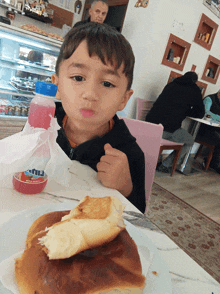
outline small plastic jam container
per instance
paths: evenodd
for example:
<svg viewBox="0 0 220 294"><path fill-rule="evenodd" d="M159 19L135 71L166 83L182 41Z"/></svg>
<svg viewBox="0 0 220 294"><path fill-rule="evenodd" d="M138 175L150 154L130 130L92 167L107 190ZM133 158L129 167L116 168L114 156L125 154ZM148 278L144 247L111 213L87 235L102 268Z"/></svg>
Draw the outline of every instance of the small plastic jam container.
<svg viewBox="0 0 220 294"><path fill-rule="evenodd" d="M204 119L208 121L212 120L211 119L211 115L207 114Z"/></svg>
<svg viewBox="0 0 220 294"><path fill-rule="evenodd" d="M38 171L37 174L35 169L32 170L30 170L22 172L18 172L14 174L13 179L13 185L15 190L23 194L36 194L41 193L44 189L47 183L48 178L46 174L42 171L40 175Z"/></svg>

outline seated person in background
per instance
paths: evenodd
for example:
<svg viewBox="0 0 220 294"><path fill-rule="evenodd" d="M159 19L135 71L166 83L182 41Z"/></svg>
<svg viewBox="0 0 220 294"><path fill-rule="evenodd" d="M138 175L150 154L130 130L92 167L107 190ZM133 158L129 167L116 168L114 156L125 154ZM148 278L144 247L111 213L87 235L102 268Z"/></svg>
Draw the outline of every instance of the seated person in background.
<svg viewBox="0 0 220 294"><path fill-rule="evenodd" d="M28 53L27 60L31 62L35 62L42 63L43 61L43 53L39 51L32 50Z"/></svg>
<svg viewBox="0 0 220 294"><path fill-rule="evenodd" d="M89 10L89 15L90 15L88 19L75 23L74 27L76 27L83 24L91 22L105 23L104 22L108 12L108 5L105 1L99 0L94 0L91 5L91 7Z"/></svg>
<svg viewBox="0 0 220 294"><path fill-rule="evenodd" d="M220 122L220 89L217 93L206 96L203 101L205 108L205 116L208 115L209 115L211 119L216 121Z"/></svg>
<svg viewBox="0 0 220 294"><path fill-rule="evenodd" d="M181 126L183 120L188 116L199 118L203 117L205 112L200 89L196 84L198 77L195 72L187 72L182 76L177 78L170 83L166 85L162 92L147 115L145 121L157 124L162 124L164 128L163 134L163 138L171 141L184 144L179 159L179 164L180 164L184 156L190 147L193 145L194 141L193 137L185 130ZM170 173L175 155L174 151L166 157L162 162L157 165L157 170L163 172Z"/></svg>
<svg viewBox="0 0 220 294"><path fill-rule="evenodd" d="M72 29L66 35L57 60L56 69L56 74L52 76L52 82L58 86L56 98L63 103L58 102L55 115L61 128L58 132L57 142L70 159L78 161L89 166L97 171L97 177L104 186L118 190L122 194L142 212L145 212L145 171L144 154L129 131L123 120L117 117L116 113L124 108L133 92L131 86L133 77L134 57L132 49L129 43L119 32L107 25L92 22Z"/></svg>
<svg viewBox="0 0 220 294"><path fill-rule="evenodd" d="M220 128L206 125L205 124L201 124L197 137L199 139L208 143L215 145L215 148L212 159L210 163L210 167L212 168L219 173L220 173ZM217 93L206 96L203 101L205 108L205 115L209 115L211 119L220 122L220 89ZM204 166L207 159L205 157L204 162Z"/></svg>

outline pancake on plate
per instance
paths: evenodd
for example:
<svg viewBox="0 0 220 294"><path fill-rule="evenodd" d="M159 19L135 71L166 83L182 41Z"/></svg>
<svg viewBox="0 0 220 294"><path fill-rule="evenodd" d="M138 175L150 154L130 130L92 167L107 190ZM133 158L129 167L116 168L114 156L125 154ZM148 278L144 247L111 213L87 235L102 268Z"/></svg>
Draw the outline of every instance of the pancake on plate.
<svg viewBox="0 0 220 294"><path fill-rule="evenodd" d="M122 213L124 208L120 201L114 197L110 197L96 198L87 196L80 201L79 205L70 211L57 211L48 213L43 215L34 221L28 232L26 243L26 247L21 257L15 260L15 273L18 286L21 294L70 294L74 293L81 294L92 294L131 293L135 294L142 293L145 283L145 278L142 274L142 269L139 255L137 250L137 246L128 233L123 222Z"/></svg>

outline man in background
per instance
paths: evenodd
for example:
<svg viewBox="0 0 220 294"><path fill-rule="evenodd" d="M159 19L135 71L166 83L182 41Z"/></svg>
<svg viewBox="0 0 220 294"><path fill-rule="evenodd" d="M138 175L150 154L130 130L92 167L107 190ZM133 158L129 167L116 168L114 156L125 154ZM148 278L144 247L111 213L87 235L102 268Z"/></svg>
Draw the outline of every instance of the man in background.
<svg viewBox="0 0 220 294"><path fill-rule="evenodd" d="M177 78L173 81L165 86L162 92L147 115L145 121L163 125L164 129L162 137L164 139L179 143L183 143L183 145L179 159L179 165L181 162L188 150L193 145L194 141L193 137L186 130L181 127L182 122L187 116L199 118L203 117L205 113L201 92L199 88L196 84L198 77L195 72L187 72L182 76ZM166 173L170 173L172 168L175 151L174 151L166 157L162 162L157 165L157 170Z"/></svg>
<svg viewBox="0 0 220 294"><path fill-rule="evenodd" d="M91 5L91 7L89 10L89 15L90 15L88 19L75 23L74 27L76 27L83 24L90 22L104 23L105 20L108 12L108 5L105 1L99 0L94 0Z"/></svg>

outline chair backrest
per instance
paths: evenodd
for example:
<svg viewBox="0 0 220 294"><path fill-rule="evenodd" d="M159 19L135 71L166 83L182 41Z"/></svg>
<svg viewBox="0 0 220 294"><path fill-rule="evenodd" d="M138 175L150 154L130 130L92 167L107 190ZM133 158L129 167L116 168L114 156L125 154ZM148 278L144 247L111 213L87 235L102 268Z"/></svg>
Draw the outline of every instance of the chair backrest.
<svg viewBox="0 0 220 294"><path fill-rule="evenodd" d="M136 120L134 119L122 118L125 122L130 132L136 139L138 144L144 153L145 157L145 191L146 205L146 209L145 213L146 213L148 204L150 198L151 190L154 178L158 157L162 136L163 128L162 124L158 125L143 121Z"/></svg>
<svg viewBox="0 0 220 294"><path fill-rule="evenodd" d="M140 98L137 98L136 113L136 119L144 121L147 114L153 105L154 103L154 101L145 100Z"/></svg>

